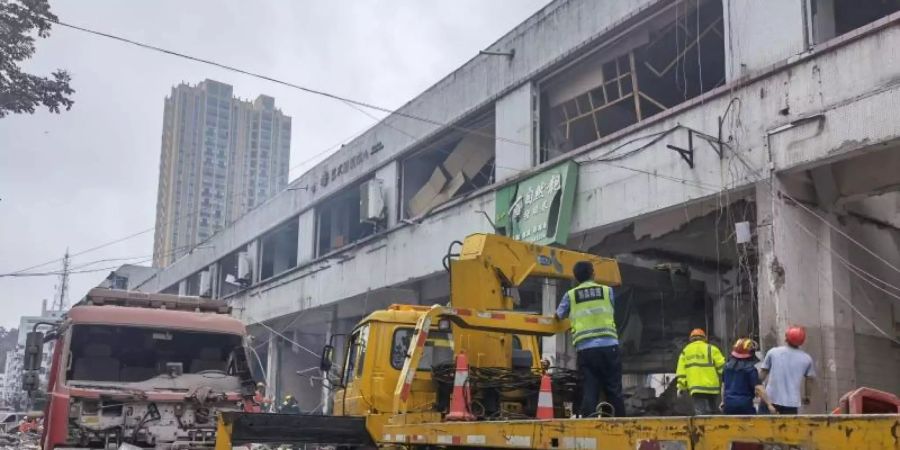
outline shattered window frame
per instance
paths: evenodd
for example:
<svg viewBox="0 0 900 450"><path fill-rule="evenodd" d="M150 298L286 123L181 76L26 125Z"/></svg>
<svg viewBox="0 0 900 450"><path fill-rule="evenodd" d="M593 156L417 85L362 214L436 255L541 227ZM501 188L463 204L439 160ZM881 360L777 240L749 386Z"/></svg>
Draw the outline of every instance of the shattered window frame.
<svg viewBox="0 0 900 450"><path fill-rule="evenodd" d="M348 185L316 204L314 209L315 219L315 249L317 257L321 257L376 234L384 230L385 222L360 222L360 214L361 186L375 178L374 173L370 174ZM347 219L345 240L336 244L332 235L332 223L336 215L339 220ZM326 221L329 229L325 231Z"/></svg>
<svg viewBox="0 0 900 450"><path fill-rule="evenodd" d="M298 249L300 244L299 235L299 215L295 215L259 236L259 246L260 252L259 259L260 281L265 281L297 267L298 263ZM287 252L286 266L277 268L276 262L283 253Z"/></svg>
<svg viewBox="0 0 900 450"><path fill-rule="evenodd" d="M496 117L493 104L487 110L476 113L473 118L460 121L460 125L431 140L400 160L400 206L398 213L400 220L426 216L433 210L443 204L494 183L496 175L496 137L495 133ZM466 149L475 149L467 154Z"/></svg>
<svg viewBox="0 0 900 450"><path fill-rule="evenodd" d="M721 2L705 0L698 9L680 10L675 19L666 14L649 19L619 43L611 45L600 44L597 49L539 83L540 99L540 163L592 143L725 84L725 52L723 11ZM565 93L579 83L586 85L575 93Z"/></svg>

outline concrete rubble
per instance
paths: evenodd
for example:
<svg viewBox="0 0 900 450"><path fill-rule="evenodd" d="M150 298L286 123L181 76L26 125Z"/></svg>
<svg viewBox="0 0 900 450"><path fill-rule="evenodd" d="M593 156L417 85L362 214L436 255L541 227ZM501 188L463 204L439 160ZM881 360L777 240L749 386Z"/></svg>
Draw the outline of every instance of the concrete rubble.
<svg viewBox="0 0 900 450"><path fill-rule="evenodd" d="M0 450L27 450L32 449L36 450L40 448L40 434L36 433L16 433L6 433L0 434Z"/></svg>

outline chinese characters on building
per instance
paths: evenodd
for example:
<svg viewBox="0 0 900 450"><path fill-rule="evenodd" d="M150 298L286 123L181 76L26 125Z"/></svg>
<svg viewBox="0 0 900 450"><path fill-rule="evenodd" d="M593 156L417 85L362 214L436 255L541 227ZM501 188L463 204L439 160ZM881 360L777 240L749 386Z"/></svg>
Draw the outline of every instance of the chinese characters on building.
<svg viewBox="0 0 900 450"><path fill-rule="evenodd" d="M518 240L526 240L530 241L546 236L553 201L562 186L562 176L558 173L552 173L548 178L540 179L536 185L528 186L522 195L517 196L512 211L512 218L515 224L513 237Z"/></svg>

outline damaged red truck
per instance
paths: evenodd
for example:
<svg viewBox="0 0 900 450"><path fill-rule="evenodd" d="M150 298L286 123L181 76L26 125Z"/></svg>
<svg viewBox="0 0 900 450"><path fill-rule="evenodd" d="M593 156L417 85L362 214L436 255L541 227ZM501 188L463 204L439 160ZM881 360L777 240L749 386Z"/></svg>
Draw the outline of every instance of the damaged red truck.
<svg viewBox="0 0 900 450"><path fill-rule="evenodd" d="M26 390L36 390L40 356L44 342L55 341L48 377L48 397L42 446L44 450L117 448L126 443L139 447L171 450L212 448L215 441L216 413L226 411L239 411L252 399L254 383L248 366L245 325L228 314L230 310L224 303L200 298L99 289L90 291L83 301L71 308L61 322L54 324L46 334L36 331L29 333L26 349L26 376L23 384Z"/></svg>

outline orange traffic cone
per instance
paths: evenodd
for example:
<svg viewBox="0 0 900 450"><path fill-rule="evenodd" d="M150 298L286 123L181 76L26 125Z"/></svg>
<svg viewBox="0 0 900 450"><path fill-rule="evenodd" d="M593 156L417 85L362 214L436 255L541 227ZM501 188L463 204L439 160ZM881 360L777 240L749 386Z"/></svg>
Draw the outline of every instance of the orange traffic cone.
<svg viewBox="0 0 900 450"><path fill-rule="evenodd" d="M451 401L450 410L446 417L446 420L453 421L471 421L476 419L470 411L469 403L470 395L470 389L467 383L469 374L468 367L467 358L464 352L460 352L456 358L456 369L454 379L454 383Z"/></svg>
<svg viewBox="0 0 900 450"><path fill-rule="evenodd" d="M550 375L545 372L542 376L541 381L536 414L536 419L553 419L554 417L553 401L552 396L552 385Z"/></svg>

